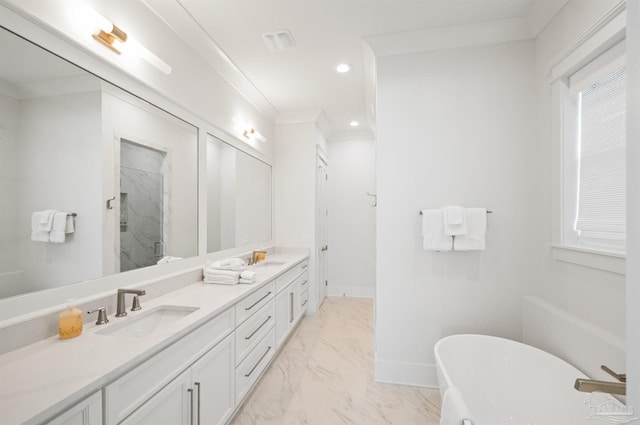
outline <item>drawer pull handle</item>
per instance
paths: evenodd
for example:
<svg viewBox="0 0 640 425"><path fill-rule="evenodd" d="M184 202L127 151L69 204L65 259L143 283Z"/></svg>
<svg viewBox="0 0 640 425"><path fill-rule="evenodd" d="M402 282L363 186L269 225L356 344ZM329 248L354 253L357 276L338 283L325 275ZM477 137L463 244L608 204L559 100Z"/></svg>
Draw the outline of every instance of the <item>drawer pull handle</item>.
<svg viewBox="0 0 640 425"><path fill-rule="evenodd" d="M272 347L270 345L264 354L263 354L259 360L249 372L250 373L243 375L246 377L250 377L251 375L255 370L261 362L266 356L270 351Z"/></svg>
<svg viewBox="0 0 640 425"><path fill-rule="evenodd" d="M308 266L308 264L305 264L301 266L302 269L306 269Z"/></svg>
<svg viewBox="0 0 640 425"><path fill-rule="evenodd" d="M201 383L199 382L195 382L195 385L197 389L197 421L198 425L202 424L201 423L201 397L200 395L201 391L201 387L200 389Z"/></svg>
<svg viewBox="0 0 640 425"><path fill-rule="evenodd" d="M193 389L190 388L186 390L189 394L190 400L190 423L193 425L194 423L194 402Z"/></svg>
<svg viewBox="0 0 640 425"><path fill-rule="evenodd" d="M271 294L271 291L270 291L261 298L253 304L250 306L245 308L245 311L249 311L250 310L257 305Z"/></svg>
<svg viewBox="0 0 640 425"><path fill-rule="evenodd" d="M249 336L245 337L245 340L250 340L261 328L271 320L272 316L268 316L268 318L257 328L252 332Z"/></svg>
<svg viewBox="0 0 640 425"><path fill-rule="evenodd" d="M306 281L302 282L301 286L305 286L307 284L308 280L304 280Z"/></svg>
<svg viewBox="0 0 640 425"><path fill-rule="evenodd" d="M290 299L289 305L290 309L290 314L289 323L292 323L294 319L294 294L292 291L289 295Z"/></svg>
<svg viewBox="0 0 640 425"><path fill-rule="evenodd" d="M305 300L303 304L302 303L302 307L303 307L307 304L308 300Z"/></svg>

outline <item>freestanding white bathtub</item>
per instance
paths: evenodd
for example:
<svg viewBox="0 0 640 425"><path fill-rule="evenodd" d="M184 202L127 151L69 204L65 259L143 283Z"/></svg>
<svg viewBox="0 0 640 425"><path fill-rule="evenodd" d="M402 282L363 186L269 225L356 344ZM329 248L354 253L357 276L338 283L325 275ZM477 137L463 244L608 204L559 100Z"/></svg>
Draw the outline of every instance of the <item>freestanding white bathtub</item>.
<svg viewBox="0 0 640 425"><path fill-rule="evenodd" d="M607 408L605 400L612 400L611 396L598 393L597 398L574 389L575 379L586 376L570 364L544 351L515 341L484 335L455 335L441 339L435 346L435 352L440 390L443 397L448 388L456 387L473 425L575 425L605 423L587 419L597 419L597 407Z"/></svg>

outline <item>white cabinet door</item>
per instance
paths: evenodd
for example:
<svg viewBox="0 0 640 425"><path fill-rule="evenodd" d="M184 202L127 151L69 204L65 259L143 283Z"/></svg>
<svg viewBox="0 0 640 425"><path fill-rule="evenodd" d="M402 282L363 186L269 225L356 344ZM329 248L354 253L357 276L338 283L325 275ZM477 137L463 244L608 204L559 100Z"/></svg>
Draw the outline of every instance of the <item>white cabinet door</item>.
<svg viewBox="0 0 640 425"><path fill-rule="evenodd" d="M289 316L290 312L289 299L289 293L288 288L281 292L276 296L275 317L276 321L275 326L276 347L280 347L288 335L289 327Z"/></svg>
<svg viewBox="0 0 640 425"><path fill-rule="evenodd" d="M191 385L191 371L187 370L181 374L172 381L123 421L120 425L194 425L191 415L195 415L195 402L194 395Z"/></svg>
<svg viewBox="0 0 640 425"><path fill-rule="evenodd" d="M102 425L102 403L101 392L96 392L91 396L52 420L46 423L48 425Z"/></svg>
<svg viewBox="0 0 640 425"><path fill-rule="evenodd" d="M300 311L299 300L299 286L294 282L277 295L276 300L276 346L279 347L284 341L295 324Z"/></svg>
<svg viewBox="0 0 640 425"><path fill-rule="evenodd" d="M194 425L214 425L223 424L229 419L235 408L234 395L234 368L235 364L234 343L234 337L232 333L194 364L191 369L192 375L192 386L196 400L195 405L196 407Z"/></svg>

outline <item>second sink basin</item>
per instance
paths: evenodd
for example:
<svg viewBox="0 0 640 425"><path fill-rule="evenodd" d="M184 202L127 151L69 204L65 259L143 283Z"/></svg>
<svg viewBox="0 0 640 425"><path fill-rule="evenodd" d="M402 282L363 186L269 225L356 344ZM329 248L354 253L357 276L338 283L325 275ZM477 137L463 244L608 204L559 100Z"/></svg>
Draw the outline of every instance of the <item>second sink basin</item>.
<svg viewBox="0 0 640 425"><path fill-rule="evenodd" d="M251 266L255 268L268 267L277 267L282 266L286 264L286 262L282 261L265 260L260 262L253 265Z"/></svg>
<svg viewBox="0 0 640 425"><path fill-rule="evenodd" d="M96 332L96 334L117 336L133 338L143 338L183 318L199 309L198 307L162 305L132 317L119 318L116 320L122 320L122 322L104 328Z"/></svg>

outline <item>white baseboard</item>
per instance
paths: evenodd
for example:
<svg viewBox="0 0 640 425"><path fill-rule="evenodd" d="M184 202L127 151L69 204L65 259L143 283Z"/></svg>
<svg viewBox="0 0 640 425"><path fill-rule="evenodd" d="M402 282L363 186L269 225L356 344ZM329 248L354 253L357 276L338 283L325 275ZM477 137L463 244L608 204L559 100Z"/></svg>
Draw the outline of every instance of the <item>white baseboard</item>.
<svg viewBox="0 0 640 425"><path fill-rule="evenodd" d="M405 385L435 388L439 388L437 377L437 370L435 365L419 363L403 362L375 359L375 382Z"/></svg>
<svg viewBox="0 0 640 425"><path fill-rule="evenodd" d="M340 297L344 296L348 297L365 298L375 298L375 286L357 286L339 285L335 286L329 285L327 292L327 295L333 297Z"/></svg>

